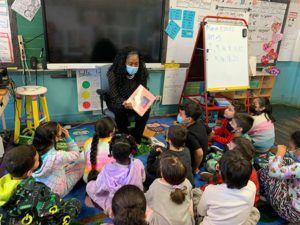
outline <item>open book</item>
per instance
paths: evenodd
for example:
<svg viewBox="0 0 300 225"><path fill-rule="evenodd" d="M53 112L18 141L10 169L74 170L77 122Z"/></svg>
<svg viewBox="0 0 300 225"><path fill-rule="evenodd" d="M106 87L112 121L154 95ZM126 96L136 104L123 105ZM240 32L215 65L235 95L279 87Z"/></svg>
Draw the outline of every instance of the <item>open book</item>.
<svg viewBox="0 0 300 225"><path fill-rule="evenodd" d="M143 86L141 85L138 86L138 87L128 99L127 102L131 102L132 103L133 109L138 115L143 116L148 109L150 108L154 101L155 101L156 97Z"/></svg>

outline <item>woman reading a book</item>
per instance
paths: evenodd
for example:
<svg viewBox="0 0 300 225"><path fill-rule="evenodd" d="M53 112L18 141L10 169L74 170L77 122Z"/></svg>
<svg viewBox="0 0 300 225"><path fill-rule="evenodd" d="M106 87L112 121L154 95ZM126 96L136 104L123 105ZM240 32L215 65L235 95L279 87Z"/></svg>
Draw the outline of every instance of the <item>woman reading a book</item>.
<svg viewBox="0 0 300 225"><path fill-rule="evenodd" d="M137 143L140 143L143 133L146 124L150 113L150 109L141 117L133 110L131 102L127 101L131 94L136 90L139 85L143 85L146 89L148 74L148 72L139 52L136 48L128 47L123 49L119 52L115 58L113 63L109 69L107 73L108 80L109 84L109 90L106 101L109 109L115 114L115 118L116 122L119 132L125 133L129 133L128 128L129 122L128 118L133 116L135 121L135 126L131 134L135 137Z"/></svg>

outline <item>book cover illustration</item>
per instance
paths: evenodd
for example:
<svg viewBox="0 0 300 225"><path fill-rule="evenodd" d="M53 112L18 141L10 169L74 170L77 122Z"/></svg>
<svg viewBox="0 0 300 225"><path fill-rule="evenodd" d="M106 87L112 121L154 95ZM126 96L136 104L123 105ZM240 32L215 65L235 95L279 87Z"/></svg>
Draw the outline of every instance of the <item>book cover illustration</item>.
<svg viewBox="0 0 300 225"><path fill-rule="evenodd" d="M133 109L139 116L143 116L148 109L150 108L154 101L155 101L156 97L143 86L141 85L139 85L137 89L134 92L128 99L127 102L131 102L133 107Z"/></svg>

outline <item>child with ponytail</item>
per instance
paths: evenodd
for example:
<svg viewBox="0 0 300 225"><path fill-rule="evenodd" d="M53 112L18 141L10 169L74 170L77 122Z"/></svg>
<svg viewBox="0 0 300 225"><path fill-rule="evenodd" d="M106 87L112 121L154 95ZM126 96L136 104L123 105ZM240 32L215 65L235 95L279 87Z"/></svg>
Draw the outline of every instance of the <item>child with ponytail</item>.
<svg viewBox="0 0 300 225"><path fill-rule="evenodd" d="M112 138L109 149L110 153L115 160L105 165L102 170L98 175L96 180L89 181L86 187L86 192L93 202L103 209L106 214L111 215L111 209L112 199L116 191L121 187L128 184L132 184L143 190L143 182L145 179L145 172L144 167L142 163L139 159L135 159L131 157L131 153L137 151L137 146L135 140L131 135L121 134L115 134Z"/></svg>
<svg viewBox="0 0 300 225"><path fill-rule="evenodd" d="M149 216L148 220L150 225L193 225L194 223L193 209L192 194L192 186L186 178L187 170L183 163L182 163L178 157L172 156L165 156L161 158L160 163L161 178L159 178L154 181L145 195L147 200L148 205L153 211Z"/></svg>
<svg viewBox="0 0 300 225"><path fill-rule="evenodd" d="M113 157L109 157L109 143L115 130L115 123L113 119L109 117L104 117L97 121L95 125L95 132L92 138L90 138L86 141L84 145L85 155L85 166L83 178L85 182L96 179L98 174L107 163L114 161Z"/></svg>

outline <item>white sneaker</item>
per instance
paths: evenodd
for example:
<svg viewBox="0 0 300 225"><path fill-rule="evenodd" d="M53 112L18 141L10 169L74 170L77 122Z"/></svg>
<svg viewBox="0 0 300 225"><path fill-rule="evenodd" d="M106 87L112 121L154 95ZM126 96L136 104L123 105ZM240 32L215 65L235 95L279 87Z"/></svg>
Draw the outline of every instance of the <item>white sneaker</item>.
<svg viewBox="0 0 300 225"><path fill-rule="evenodd" d="M164 148L167 146L163 143L159 141L154 137L150 137L149 140L150 138L151 144L149 145L153 146L157 145L155 146L160 146Z"/></svg>

